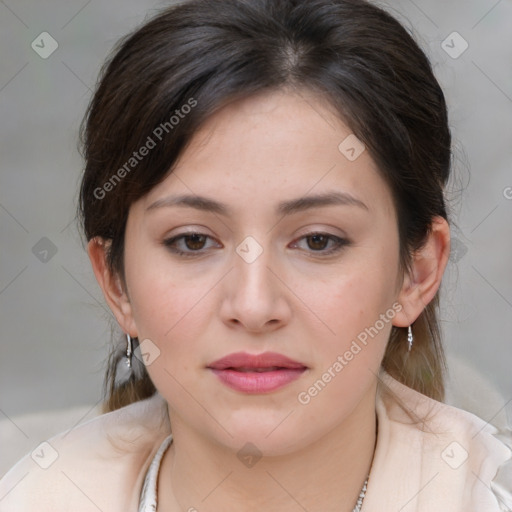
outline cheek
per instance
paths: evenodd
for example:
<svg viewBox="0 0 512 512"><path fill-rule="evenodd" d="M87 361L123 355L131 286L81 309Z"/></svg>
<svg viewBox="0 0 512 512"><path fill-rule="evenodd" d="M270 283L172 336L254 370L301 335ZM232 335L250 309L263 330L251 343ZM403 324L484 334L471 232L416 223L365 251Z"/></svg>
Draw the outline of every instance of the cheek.
<svg viewBox="0 0 512 512"><path fill-rule="evenodd" d="M152 358L150 364L146 364L147 370L152 381L159 391L164 393L166 399L172 403L187 407L188 394L183 392L182 386L190 387L189 376L197 371L201 364L203 354L199 348L199 341L206 330L209 319L208 309L212 307L205 295L207 288L192 281L188 283L180 282L167 274L158 271L157 267L152 267L152 272L139 272L133 283L134 296L133 313L139 334L139 341L147 344L147 338L152 342L147 345L158 356Z"/></svg>
<svg viewBox="0 0 512 512"><path fill-rule="evenodd" d="M316 330L309 333L310 339L319 339L322 343L315 344L316 376L330 369L338 375L351 375L351 379L358 379L363 369L369 369L376 373L381 364L392 327L392 322L397 310L393 286L397 275L389 270L395 266L394 251L388 246L384 245L380 250L375 247L366 251L361 250L355 258L331 275L329 279L323 281L322 286L314 285L313 281L309 283L308 305L320 322L316 322ZM303 297L307 290L305 286L301 292ZM345 379L337 378L338 383ZM339 364L333 368L337 360ZM337 357L341 356L341 363Z"/></svg>
<svg viewBox="0 0 512 512"><path fill-rule="evenodd" d="M153 272L151 273L142 273L135 279L133 307L133 315L138 329L142 336L152 338L156 343L164 345L171 342L178 343L184 336L193 339L194 331L199 328L206 317L204 309L206 302L202 301L206 288L193 281L182 283L163 273ZM183 342L189 341L183 338Z"/></svg>
<svg viewBox="0 0 512 512"><path fill-rule="evenodd" d="M325 284L312 290L311 286L302 290L302 295L307 297L307 303L318 318L324 321L326 333L330 333L332 338L346 339L357 336L360 331L376 322L392 305L394 296L391 284L395 279L388 270L374 266L372 270L366 270L373 267L369 264L363 264L360 270L354 269L346 270L343 275L334 276Z"/></svg>
<svg viewBox="0 0 512 512"><path fill-rule="evenodd" d="M148 339L160 350L160 360L170 370L174 370L177 364L181 364L186 361L185 351L191 354L191 350L208 318L206 311L208 304L207 290L215 284L214 280L209 287L207 276L191 276L190 271L186 272L178 265L170 263L169 256L159 249L145 250L140 249L143 244L128 246L131 251L126 253L125 266L126 278L129 285L129 289L132 313L140 341Z"/></svg>
<svg viewBox="0 0 512 512"><path fill-rule="evenodd" d="M374 273L353 274L337 281L329 288L325 297L320 294L314 297L317 316L323 320L315 332L309 332L309 338L320 340L314 347L315 364L310 376L304 383L297 398L301 412L314 418L328 410L332 412L332 418L327 421L337 422L355 408L361 397L371 385L379 371L392 327L392 320L396 312L393 308L393 300L386 283L389 278L384 274L380 275L380 283L375 282L378 276Z"/></svg>

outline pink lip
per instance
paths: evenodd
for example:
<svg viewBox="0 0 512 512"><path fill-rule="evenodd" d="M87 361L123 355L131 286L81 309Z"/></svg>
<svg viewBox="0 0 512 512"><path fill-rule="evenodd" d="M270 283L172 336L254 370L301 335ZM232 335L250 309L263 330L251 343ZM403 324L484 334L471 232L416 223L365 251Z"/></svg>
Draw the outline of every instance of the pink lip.
<svg viewBox="0 0 512 512"><path fill-rule="evenodd" d="M208 367L226 385L236 390L248 393L260 393L271 392L284 386L300 377L307 367L300 363L277 353L270 352L254 355L242 352L231 354L212 363Z"/></svg>

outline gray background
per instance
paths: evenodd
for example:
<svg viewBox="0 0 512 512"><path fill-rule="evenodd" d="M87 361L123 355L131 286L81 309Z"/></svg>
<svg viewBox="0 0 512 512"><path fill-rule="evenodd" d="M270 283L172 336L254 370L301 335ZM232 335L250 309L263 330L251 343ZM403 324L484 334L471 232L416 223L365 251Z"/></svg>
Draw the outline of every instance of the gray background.
<svg viewBox="0 0 512 512"><path fill-rule="evenodd" d="M1 67L0 72L0 259L1 356L0 363L0 418L20 431L17 438L2 439L28 447L38 442L22 432L20 415L83 405L75 420L80 421L101 398L101 387L110 334L110 319L75 227L74 214L82 163L77 150L77 132L101 65L116 40L169 2L142 0L100 2L96 0L48 1L0 0ZM512 0L409 1L400 0L390 9L414 34L431 59L448 99L454 140L454 176L447 196L458 227L452 231L454 251L443 282L442 321L446 347L452 366L450 401L491 420L508 409L512 398L512 228L512 154ZM442 42L456 30L470 44L467 50L455 60L442 49ZM46 59L41 58L30 45L45 30L58 42L58 49ZM446 43L460 50L460 42L449 38ZM502 395L495 400L488 399L495 391Z"/></svg>

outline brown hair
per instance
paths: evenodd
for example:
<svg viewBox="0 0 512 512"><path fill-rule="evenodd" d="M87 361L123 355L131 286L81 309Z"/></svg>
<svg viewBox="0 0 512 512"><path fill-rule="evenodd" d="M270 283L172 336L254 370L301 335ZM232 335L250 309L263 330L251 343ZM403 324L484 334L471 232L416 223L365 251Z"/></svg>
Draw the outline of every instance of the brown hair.
<svg viewBox="0 0 512 512"><path fill-rule="evenodd" d="M447 217L443 191L449 177L451 157L451 138L444 95L433 73L429 60L403 26L387 12L362 0L190 0L166 9L119 42L100 74L100 80L81 127L82 151L86 164L80 191L79 214L86 240L99 236L109 241L108 266L124 280L123 255L125 225L130 205L164 179L202 122L232 100L285 87L300 88L317 92L327 99L358 138L363 142L390 188L398 216L400 271L410 273L411 255L424 244L435 216ZM413 324L414 349L407 353L406 329L393 326L382 367L401 382L435 399L443 399L445 363L436 313L440 299L438 293ZM125 349L124 337L110 354L106 378L107 410L112 410L152 395L156 391L143 365L135 361L133 375L122 384L117 383L117 368ZM156 144L143 158L134 158L134 152L150 144L149 138Z"/></svg>

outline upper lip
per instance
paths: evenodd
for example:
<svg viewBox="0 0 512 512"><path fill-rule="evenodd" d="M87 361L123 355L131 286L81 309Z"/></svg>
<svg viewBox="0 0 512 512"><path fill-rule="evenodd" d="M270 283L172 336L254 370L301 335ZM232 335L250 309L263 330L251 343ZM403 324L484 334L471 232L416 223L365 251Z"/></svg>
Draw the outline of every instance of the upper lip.
<svg viewBox="0 0 512 512"><path fill-rule="evenodd" d="M293 360L281 354L273 352L266 352L259 354L251 354L244 352L237 352L228 355L208 365L208 368L219 370L224 370L230 368L266 368L273 367L294 369L307 368L301 363Z"/></svg>

